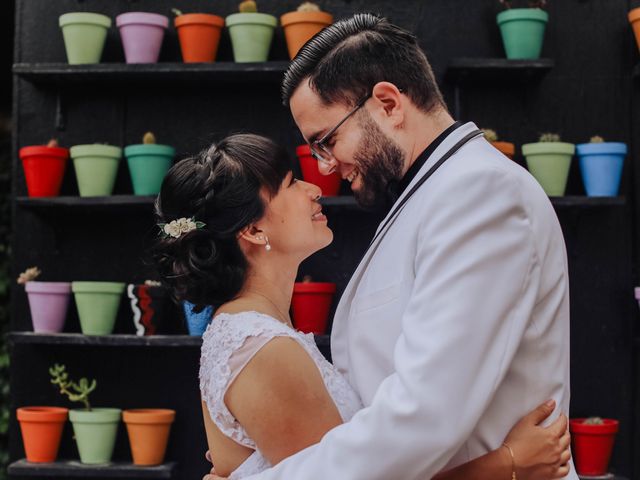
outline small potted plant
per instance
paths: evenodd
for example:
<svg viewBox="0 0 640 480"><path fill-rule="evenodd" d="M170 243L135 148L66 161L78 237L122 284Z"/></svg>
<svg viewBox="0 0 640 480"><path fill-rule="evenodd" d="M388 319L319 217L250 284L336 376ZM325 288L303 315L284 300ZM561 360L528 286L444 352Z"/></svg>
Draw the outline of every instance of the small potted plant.
<svg viewBox="0 0 640 480"><path fill-rule="evenodd" d="M133 322L138 336L146 336L158 334L163 330L168 330L165 325L166 321L165 316L166 302L168 298L167 291L158 281L146 280L143 284L129 284L127 287L127 293L133 314Z"/></svg>
<svg viewBox="0 0 640 480"><path fill-rule="evenodd" d="M107 196L112 194L113 189L122 153L122 148L106 144L97 144L76 145L70 148L70 155L72 159L77 179L80 197L103 196Z"/></svg>
<svg viewBox="0 0 640 480"><path fill-rule="evenodd" d="M200 13L183 14L180 10L172 9L172 11L176 16L174 23L178 34L183 61L185 63L209 63L215 61L217 53L222 29L224 26L224 19L219 16L210 14Z"/></svg>
<svg viewBox="0 0 640 480"><path fill-rule="evenodd" d="M62 331L66 319L71 291L71 284L67 282L50 282L34 281L42 272L36 267L31 267L19 275L17 283L25 286L25 290L28 297L34 332L41 333L58 333Z"/></svg>
<svg viewBox="0 0 640 480"><path fill-rule="evenodd" d="M283 27L287 44L289 56L292 60L304 44L316 34L324 28L332 24L333 20L333 16L326 12L321 11L320 7L314 3L310 2L304 2L293 12L288 12L281 16L281 23Z"/></svg>
<svg viewBox="0 0 640 480"><path fill-rule="evenodd" d="M599 136L595 136L591 138L589 143L578 144L576 147L582 179L588 196L615 196L618 194L623 167L625 157L627 153L627 144L620 142L605 142L603 138Z"/></svg>
<svg viewBox="0 0 640 480"><path fill-rule="evenodd" d="M102 14L83 12L73 12L64 14L59 17L59 25L62 30L67 58L69 64L90 64L99 63L102 55L108 31L112 23L111 18Z"/></svg>
<svg viewBox="0 0 640 480"><path fill-rule="evenodd" d="M159 57L165 31L169 24L169 17L155 13L141 12L129 12L121 14L116 17L116 24L119 30L125 54L126 63L130 64L137 63L156 63Z"/></svg>
<svg viewBox="0 0 640 480"><path fill-rule="evenodd" d="M169 409L131 409L123 411L123 420L126 425L134 464L141 466L148 466L159 465L163 463L171 427L175 417L175 410Z"/></svg>
<svg viewBox="0 0 640 480"><path fill-rule="evenodd" d="M25 407L18 408L16 413L20 426L26 458L28 462L39 463L48 463L55 462L57 457L60 443L63 431L68 415L68 409L59 407L37 406Z"/></svg>
<svg viewBox="0 0 640 480"><path fill-rule="evenodd" d="M311 276L305 276L302 282L295 282L292 300L293 320L295 328L305 333L312 333L320 335L325 333L327 326L329 313L336 290L336 284L324 282L313 282Z"/></svg>
<svg viewBox="0 0 640 480"><path fill-rule="evenodd" d="M105 464L111 461L116 439L118 427L121 417L121 410L116 408L92 408L89 401L89 394L95 390L97 383L95 379L90 382L86 378L82 378L77 382L70 380L65 366L56 364L48 370L51 376L51 383L56 386L61 394L67 396L71 402L79 402L83 404L84 409L73 409L69 411L69 417L72 424L81 462L85 464Z"/></svg>
<svg viewBox="0 0 640 480"><path fill-rule="evenodd" d="M29 197L47 197L58 196L59 194L69 154L69 150L59 146L57 140L53 139L46 145L27 146L19 149L19 156L22 162Z"/></svg>
<svg viewBox="0 0 640 480"><path fill-rule="evenodd" d="M236 62L263 62L267 61L275 28L277 25L277 17L263 13L258 13L255 0L246 0L239 4L239 12L228 16L226 22L231 39L234 58Z"/></svg>
<svg viewBox="0 0 640 480"><path fill-rule="evenodd" d="M81 327L82 333L86 335L108 335L112 333L114 328L116 319L122 295L125 289L125 283L115 282L73 281L71 286L75 299Z"/></svg>
<svg viewBox="0 0 640 480"><path fill-rule="evenodd" d="M202 335L211 321L214 312L212 306L207 306L199 312L195 312L194 309L195 305L187 301L183 301L182 306L189 335L196 336L202 336Z"/></svg>
<svg viewBox="0 0 640 480"><path fill-rule="evenodd" d="M321 188L323 196L336 196L339 192L341 181L340 175L336 172L329 175L323 175L319 170L318 162L311 154L309 145L301 145L296 148L296 153L298 157L304 181L314 184Z"/></svg>
<svg viewBox="0 0 640 480"><path fill-rule="evenodd" d="M499 141L497 133L491 129L482 129L482 130L487 141L489 142L497 149L502 153L509 158L513 160L515 153L515 146L512 142Z"/></svg>
<svg viewBox="0 0 640 480"><path fill-rule="evenodd" d="M628 15L628 19L633 29L637 45L640 50L640 7L636 7L629 11Z"/></svg>
<svg viewBox="0 0 640 480"><path fill-rule="evenodd" d="M125 147L124 152L130 172L135 195L158 195L164 177L171 166L175 155L175 149L168 145L156 144L156 138L152 132L147 132L143 137L142 144L129 145Z"/></svg>
<svg viewBox="0 0 640 480"><path fill-rule="evenodd" d="M548 13L542 9L546 6L546 0L529 0L528 4L529 8L512 8L512 0L498 0L506 9L497 15L497 22L500 28L507 59L538 59L541 53L545 29L548 19Z"/></svg>
<svg viewBox="0 0 640 480"><path fill-rule="evenodd" d="M588 418L578 418L570 420L570 430L572 438L573 448L572 448L575 461L576 470L579 475L595 477L605 475L608 471L608 467L615 440L615 436L619 427L619 421L611 419L603 419L599 417L590 417Z"/></svg>
<svg viewBox="0 0 640 480"><path fill-rule="evenodd" d="M572 157L575 152L575 145L560 141L560 135L551 133L545 133L540 136L539 142L535 143L526 144L522 146L522 152L526 159L528 168L531 173L538 181L549 196L564 196L570 166Z"/></svg>

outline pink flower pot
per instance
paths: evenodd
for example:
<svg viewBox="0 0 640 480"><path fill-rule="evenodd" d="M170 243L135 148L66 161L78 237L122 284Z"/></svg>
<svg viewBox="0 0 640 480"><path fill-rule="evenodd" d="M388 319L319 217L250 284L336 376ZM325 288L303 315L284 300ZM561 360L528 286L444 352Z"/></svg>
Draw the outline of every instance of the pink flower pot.
<svg viewBox="0 0 640 480"><path fill-rule="evenodd" d="M169 21L168 17L159 14L140 12L128 12L120 15L116 17L116 24L119 29L124 49L126 59L126 63L156 63L159 57L165 30L168 27Z"/></svg>
<svg viewBox="0 0 640 480"><path fill-rule="evenodd" d="M31 313L34 331L41 333L58 333L63 330L68 308L71 291L71 284L66 282L50 282L28 281L25 286L28 297Z"/></svg>

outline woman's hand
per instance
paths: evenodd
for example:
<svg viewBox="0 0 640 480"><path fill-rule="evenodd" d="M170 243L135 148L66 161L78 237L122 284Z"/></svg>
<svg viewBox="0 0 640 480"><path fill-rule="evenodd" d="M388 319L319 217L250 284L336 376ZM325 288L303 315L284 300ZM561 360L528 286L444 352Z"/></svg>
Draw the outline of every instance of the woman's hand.
<svg viewBox="0 0 640 480"><path fill-rule="evenodd" d="M569 461L571 457L570 447L571 439L568 430L568 419L563 413L548 427L539 426L553 411L555 407L555 401L549 400L521 419L512 429L507 436L504 443L512 449L517 479L520 480L545 480L562 478L569 474ZM503 446L506 457L511 463L511 454L507 448Z"/></svg>
<svg viewBox="0 0 640 480"><path fill-rule="evenodd" d="M220 477L216 475L214 465L213 467L213 463L209 474L205 475L202 480L227 480L227 478L225 477ZM211 455L209 450L207 450L205 457L211 464L212 460Z"/></svg>

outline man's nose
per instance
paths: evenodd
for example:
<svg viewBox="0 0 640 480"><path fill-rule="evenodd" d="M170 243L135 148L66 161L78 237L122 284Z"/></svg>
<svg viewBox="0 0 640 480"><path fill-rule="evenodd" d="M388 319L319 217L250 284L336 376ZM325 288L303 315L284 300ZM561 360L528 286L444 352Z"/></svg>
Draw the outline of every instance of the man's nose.
<svg viewBox="0 0 640 480"><path fill-rule="evenodd" d="M319 170L322 175L329 175L333 173L337 170L338 162L333 158L326 162L318 162L318 166Z"/></svg>

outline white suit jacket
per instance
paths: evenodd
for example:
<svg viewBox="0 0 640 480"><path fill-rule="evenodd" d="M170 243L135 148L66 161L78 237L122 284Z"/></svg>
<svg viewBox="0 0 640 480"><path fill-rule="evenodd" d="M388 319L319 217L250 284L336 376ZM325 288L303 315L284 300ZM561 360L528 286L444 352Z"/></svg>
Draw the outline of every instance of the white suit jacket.
<svg viewBox="0 0 640 480"><path fill-rule="evenodd" d="M470 141L448 160L416 192L380 238L369 248L344 292L336 312L331 341L333 360L362 398L365 408L347 423L328 432L319 444L308 448L251 479L322 480L428 479L444 468L461 464L500 446L509 430L523 415L550 397L559 405L551 418L569 410L569 288L566 250L559 222L549 199L534 178L480 137ZM400 201L424 173L459 140L478 127L469 122L452 132L437 148L403 194ZM568 478L578 479L573 469Z"/></svg>

